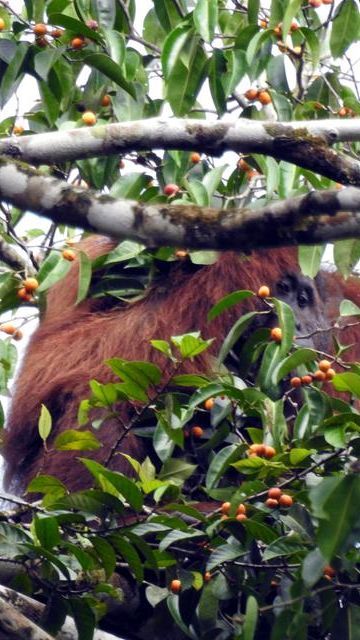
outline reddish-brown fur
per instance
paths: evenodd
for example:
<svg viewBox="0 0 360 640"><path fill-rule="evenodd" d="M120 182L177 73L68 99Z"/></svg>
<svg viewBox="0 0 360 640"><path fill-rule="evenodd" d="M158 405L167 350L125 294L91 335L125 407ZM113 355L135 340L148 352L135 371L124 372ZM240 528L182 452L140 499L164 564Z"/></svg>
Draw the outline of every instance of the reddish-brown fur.
<svg viewBox="0 0 360 640"><path fill-rule="evenodd" d="M46 314L32 339L25 358L25 363L18 377L7 428L4 453L7 465L6 482L10 489L18 492L24 490L28 482L39 472L55 475L74 491L90 484L90 479L82 464L77 460L79 452L43 452L37 425L41 403L45 404L53 415L56 434L67 428L76 428L79 401L89 395L88 381L91 377L103 382L112 380L111 370L103 363L111 357L152 361L163 367L170 367L163 356L150 346L151 338L167 339L171 336L201 329L203 337L217 337L210 351L183 365L182 372L211 371L210 358L219 348L223 339L239 313L254 307L254 302L246 302L208 324L207 315L212 305L230 291L243 288L257 289L262 284L272 285L287 272L298 271L295 249L277 249L270 251L259 251L248 257L240 257L232 253L223 254L216 264L204 267L193 273L185 273L180 262L176 265L167 281L154 287L143 300L127 306L99 311L90 299L74 307L77 285L77 267L72 268L69 275L49 291ZM108 420L96 434L104 446L91 456L103 464L122 431L116 420ZM82 248L92 259L114 248L114 241L100 237L94 237L82 243ZM141 439L129 433L121 443L121 451L142 459L146 453ZM129 473L128 464L120 454L112 457L110 467ZM357 285L350 295L356 301L360 296ZM345 286L337 280L338 285L337 300ZM327 324L331 322L336 312L331 311ZM327 276L323 287L330 288Z"/></svg>

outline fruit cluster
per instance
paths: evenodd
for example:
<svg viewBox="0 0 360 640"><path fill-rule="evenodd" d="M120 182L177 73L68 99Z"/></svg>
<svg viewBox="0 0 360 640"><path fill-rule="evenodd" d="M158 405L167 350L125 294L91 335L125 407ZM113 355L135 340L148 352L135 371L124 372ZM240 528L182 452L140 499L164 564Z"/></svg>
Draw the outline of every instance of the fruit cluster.
<svg viewBox="0 0 360 640"><path fill-rule="evenodd" d="M271 94L270 96L269 92L263 89L249 88L245 93L245 98L251 102L258 101L263 105L267 105L271 103L272 101Z"/></svg>
<svg viewBox="0 0 360 640"><path fill-rule="evenodd" d="M242 503L240 503L235 512L235 519L239 521L243 521L247 519L246 511L246 507L247 506ZM222 515L222 519L227 519L229 516L230 511L231 507L231 503L229 502L223 502L220 508L220 511Z"/></svg>
<svg viewBox="0 0 360 640"><path fill-rule="evenodd" d="M249 446L247 453L248 457L264 457L268 459L273 458L276 454L276 450L271 446L263 444L258 444L254 443Z"/></svg>
<svg viewBox="0 0 360 640"><path fill-rule="evenodd" d="M28 277L22 282L22 286L18 289L17 294L18 298L25 302L33 302L33 295L36 290L39 286L39 283L36 278L32 277Z"/></svg>
<svg viewBox="0 0 360 640"><path fill-rule="evenodd" d="M295 376L290 379L290 385L294 388L298 388L304 385L311 384L313 381L318 382L323 382L332 380L336 374L336 371L331 367L331 363L327 360L321 360L318 364L318 369L313 373L309 373L300 377Z"/></svg>
<svg viewBox="0 0 360 640"><path fill-rule="evenodd" d="M253 178L259 175L258 171L257 171L250 166L243 158L240 158L237 163L237 168L240 170L245 172L247 180L249 181Z"/></svg>
<svg viewBox="0 0 360 640"><path fill-rule="evenodd" d="M5 323L0 325L0 331L10 336L12 336L13 339L17 340L21 340L23 336L23 334L21 330L16 328L13 324L9 323Z"/></svg>
<svg viewBox="0 0 360 640"><path fill-rule="evenodd" d="M272 509L279 507L288 507L292 506L293 502L293 498L289 494L283 493L279 487L273 487L268 490L267 497L265 501L266 506Z"/></svg>

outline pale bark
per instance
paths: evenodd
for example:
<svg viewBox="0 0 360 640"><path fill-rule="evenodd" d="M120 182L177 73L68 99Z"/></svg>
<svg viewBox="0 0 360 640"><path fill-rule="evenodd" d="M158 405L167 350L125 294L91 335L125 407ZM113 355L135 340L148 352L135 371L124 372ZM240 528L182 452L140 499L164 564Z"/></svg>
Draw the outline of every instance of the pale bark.
<svg viewBox="0 0 360 640"><path fill-rule="evenodd" d="M214 122L192 119L162 118L144 120L119 123L25 136L14 136L0 141L0 153L37 164L49 164L86 158L122 154L133 151L142 151L158 149L172 149L198 151L218 156L229 150L241 153L256 153L268 155L290 162L319 173L338 182L360 186L360 163L348 155L341 154L329 148L335 143L360 141L360 119L337 119L310 121L281 122L254 121L241 118L232 122L218 120Z"/></svg>
<svg viewBox="0 0 360 640"><path fill-rule="evenodd" d="M311 244L346 238L360 237L360 190L352 187L342 190L315 191L305 195L281 201L273 201L258 209L244 208L220 210L190 204L180 205L165 203L147 205L130 200L115 199L107 195L98 195L86 189L72 186L55 178L42 175L35 170L4 158L0 163L0 198L24 210L28 209L58 223L71 225L121 239L128 238L151 247L168 245L185 247L193 249L243 250L299 244Z"/></svg>
<svg viewBox="0 0 360 640"><path fill-rule="evenodd" d="M35 600L6 587L0 585L0 632L7 633L6 640L54 640L54 636L50 635L37 625L44 611L45 605ZM56 640L78 640L78 634L73 620L68 615L61 630L55 635ZM121 637L102 631L95 630L93 640L121 640Z"/></svg>

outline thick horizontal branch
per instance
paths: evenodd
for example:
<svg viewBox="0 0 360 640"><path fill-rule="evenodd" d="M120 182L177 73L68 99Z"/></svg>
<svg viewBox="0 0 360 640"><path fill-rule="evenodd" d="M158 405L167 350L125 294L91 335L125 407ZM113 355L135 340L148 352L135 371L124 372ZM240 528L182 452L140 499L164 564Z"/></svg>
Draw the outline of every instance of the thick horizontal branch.
<svg viewBox="0 0 360 640"><path fill-rule="evenodd" d="M6 633L7 640L53 640L53 636L46 632L37 625L41 619L45 609L45 605L35 600L6 587L0 585L0 632ZM63 626L56 636L57 640L77 640L78 634L73 619L67 616ZM95 630L93 640L121 640L121 638L103 631L99 631Z"/></svg>
<svg viewBox="0 0 360 640"><path fill-rule="evenodd" d="M0 238L0 261L6 264L16 271L21 272L25 272L29 274L33 272L33 267L30 262L27 258L22 258L17 251L13 246L8 244L3 238Z"/></svg>
<svg viewBox="0 0 360 640"><path fill-rule="evenodd" d="M158 118L99 126L20 137L13 136L0 142L0 153L36 164L49 164L86 158L122 154L136 150L143 151L157 149L197 150L213 155L220 155L225 151L232 151L244 153L260 153L291 162L341 183L360 186L360 163L351 157L339 154L329 147L334 143L360 141L360 123L359 119L306 121L279 123L241 119L234 122L217 121L213 122L192 119Z"/></svg>
<svg viewBox="0 0 360 640"><path fill-rule="evenodd" d="M247 208L220 210L189 204L146 204L131 200L115 199L107 195L98 195L86 189L72 186L53 177L43 176L36 170L5 158L0 160L0 198L24 210L30 210L56 222L86 229L121 239L128 238L152 247L165 245L195 248L227 250L247 250L263 247L272 247L296 244L311 244L343 238L360 237L360 190L352 187L342 190L315 191L300 197L269 203L263 207L255 209Z"/></svg>

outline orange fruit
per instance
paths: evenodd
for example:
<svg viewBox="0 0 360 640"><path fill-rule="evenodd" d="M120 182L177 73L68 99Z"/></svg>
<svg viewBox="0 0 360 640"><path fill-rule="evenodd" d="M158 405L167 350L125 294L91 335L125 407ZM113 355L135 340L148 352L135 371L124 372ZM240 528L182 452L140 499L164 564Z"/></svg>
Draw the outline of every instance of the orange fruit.
<svg viewBox="0 0 360 640"><path fill-rule="evenodd" d="M290 383L291 387L296 388L297 388L301 387L302 383L302 379L300 377L296 377L296 376L291 378Z"/></svg>
<svg viewBox="0 0 360 640"><path fill-rule="evenodd" d="M110 95L106 94L102 97L101 104L104 107L108 107L111 103L111 99Z"/></svg>
<svg viewBox="0 0 360 640"><path fill-rule="evenodd" d="M282 494L282 490L278 487L273 487L268 490L268 498L274 499L278 500Z"/></svg>
<svg viewBox="0 0 360 640"><path fill-rule="evenodd" d="M276 451L273 446L265 445L265 450L264 452L265 458L270 459L276 455Z"/></svg>
<svg viewBox="0 0 360 640"><path fill-rule="evenodd" d="M75 252L70 249L64 249L62 252L62 257L66 260L71 261L75 260L76 256Z"/></svg>
<svg viewBox="0 0 360 640"><path fill-rule="evenodd" d="M318 369L313 375L314 380L319 381L325 381L326 379L326 373Z"/></svg>
<svg viewBox="0 0 360 640"><path fill-rule="evenodd" d="M197 152L193 152L190 157L191 162L194 164L196 164L200 162L201 161L201 157L199 153Z"/></svg>
<svg viewBox="0 0 360 640"><path fill-rule="evenodd" d="M246 514L242 513L236 515L236 520L238 521L242 521L247 520L247 518Z"/></svg>
<svg viewBox="0 0 360 640"><path fill-rule="evenodd" d="M228 515L231 507L231 503L229 502L223 502L220 508L221 513L225 515Z"/></svg>
<svg viewBox="0 0 360 640"><path fill-rule="evenodd" d="M168 196L172 196L176 194L180 189L178 185L171 183L165 185L163 190L164 194Z"/></svg>
<svg viewBox="0 0 360 640"><path fill-rule="evenodd" d="M14 125L13 130L13 134L16 135L21 135L24 131L24 127L20 125Z"/></svg>
<svg viewBox="0 0 360 640"><path fill-rule="evenodd" d="M236 515L245 514L246 512L246 506L242 503L240 503L236 511Z"/></svg>
<svg viewBox="0 0 360 640"><path fill-rule="evenodd" d="M327 360L323 359L325 360L321 360L318 365L318 369L326 373L330 368L331 367L331 363Z"/></svg>
<svg viewBox="0 0 360 640"><path fill-rule="evenodd" d="M278 503L279 501L280 506L284 507L288 507L292 506L293 502L293 498L289 495L284 493L279 497Z"/></svg>
<svg viewBox="0 0 360 640"><path fill-rule="evenodd" d="M193 426L191 429L191 433L194 438L200 439L203 435L204 432L201 426Z"/></svg>
<svg viewBox="0 0 360 640"><path fill-rule="evenodd" d="M270 95L267 91L260 91L258 95L258 99L262 105L267 105L271 103L272 101L272 99Z"/></svg>
<svg viewBox="0 0 360 640"><path fill-rule="evenodd" d="M324 575L328 577L329 578L334 578L336 574L336 570L332 567L330 565L326 565L323 570Z"/></svg>
<svg viewBox="0 0 360 640"><path fill-rule="evenodd" d="M275 328L271 329L270 336L273 341L280 343L282 339L282 331L280 327L273 327Z"/></svg>
<svg viewBox="0 0 360 640"><path fill-rule="evenodd" d="M183 259L187 257L188 257L188 252L185 250L178 250L175 252L175 256L179 259Z"/></svg>
<svg viewBox="0 0 360 640"><path fill-rule="evenodd" d="M325 375L326 375L326 380L332 380L336 374L336 371L334 369L330 368L329 368Z"/></svg>
<svg viewBox="0 0 360 640"><path fill-rule="evenodd" d="M237 163L237 168L245 172L247 172L251 170L251 168L249 164L242 158L240 158Z"/></svg>
<svg viewBox="0 0 360 640"><path fill-rule="evenodd" d="M214 407L215 403L215 402L214 398L208 398L204 403L204 408L209 411Z"/></svg>
<svg viewBox="0 0 360 640"><path fill-rule="evenodd" d="M279 504L277 500L272 498L268 498L265 502L265 505L268 507L273 509L274 508L278 507Z"/></svg>
<svg viewBox="0 0 360 640"><path fill-rule="evenodd" d="M47 27L45 24L41 23L36 23L33 28L33 32L38 36L44 36L47 32Z"/></svg>
<svg viewBox="0 0 360 640"><path fill-rule="evenodd" d="M25 288L27 292L31 292L30 293L34 291L39 287L39 283L36 278L32 277L27 277L22 283L23 287Z"/></svg>
<svg viewBox="0 0 360 640"><path fill-rule="evenodd" d="M88 126L92 126L96 124L97 119L95 114L91 111L85 111L82 115L82 121Z"/></svg>
<svg viewBox="0 0 360 640"><path fill-rule="evenodd" d="M248 451L252 454L259 456L265 455L265 450L266 448L264 444L254 443L249 446L249 450Z"/></svg>
<svg viewBox="0 0 360 640"><path fill-rule="evenodd" d="M178 594L181 590L182 586L181 581L177 579L173 579L171 582L169 587L171 592L175 594Z"/></svg>
<svg viewBox="0 0 360 640"><path fill-rule="evenodd" d="M59 28L56 28L51 31L51 36L56 39L61 37L62 36L64 32L63 30Z"/></svg>
<svg viewBox="0 0 360 640"><path fill-rule="evenodd" d="M301 379L302 384L307 385L312 383L312 376L309 374L302 376Z"/></svg>
<svg viewBox="0 0 360 640"><path fill-rule="evenodd" d="M73 49L78 49L76 50L83 48L85 45L85 41L83 37L81 36L77 36L72 39L70 44Z"/></svg>
<svg viewBox="0 0 360 640"><path fill-rule="evenodd" d="M17 291L17 297L26 302L28 302L32 301L33 298L31 294L23 287Z"/></svg>
<svg viewBox="0 0 360 640"><path fill-rule="evenodd" d="M5 26L5 22L3 18L0 18L0 31L4 30L6 25Z"/></svg>
<svg viewBox="0 0 360 640"><path fill-rule="evenodd" d="M258 90L254 88L249 88L244 94L245 98L249 100L249 101L253 101L257 99L258 95Z"/></svg>
<svg viewBox="0 0 360 640"><path fill-rule="evenodd" d="M0 330L8 335L12 335L16 333L17 330L15 326L10 323L5 323L0 325Z"/></svg>
<svg viewBox="0 0 360 640"><path fill-rule="evenodd" d="M257 295L261 298L266 298L270 296L270 289L268 286L264 285L262 285L258 290Z"/></svg>

